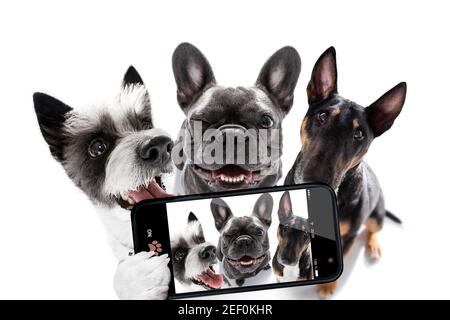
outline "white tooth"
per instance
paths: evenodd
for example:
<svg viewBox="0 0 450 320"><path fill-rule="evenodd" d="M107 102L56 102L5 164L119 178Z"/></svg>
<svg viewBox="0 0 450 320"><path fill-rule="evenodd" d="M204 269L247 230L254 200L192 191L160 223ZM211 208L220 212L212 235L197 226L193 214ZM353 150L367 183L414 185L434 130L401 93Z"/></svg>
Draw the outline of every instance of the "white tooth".
<svg viewBox="0 0 450 320"><path fill-rule="evenodd" d="M133 205L135 204L135 201L131 198L129 198L127 199L128 203L129 203Z"/></svg>
<svg viewBox="0 0 450 320"><path fill-rule="evenodd" d="M237 183L238 181L238 179L237 178L233 178L233 183Z"/></svg>

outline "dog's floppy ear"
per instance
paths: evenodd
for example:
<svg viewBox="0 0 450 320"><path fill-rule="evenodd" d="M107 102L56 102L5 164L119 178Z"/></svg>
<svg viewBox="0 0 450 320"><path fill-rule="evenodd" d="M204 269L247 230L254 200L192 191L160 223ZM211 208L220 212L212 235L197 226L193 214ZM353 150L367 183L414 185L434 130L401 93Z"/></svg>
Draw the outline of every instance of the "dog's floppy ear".
<svg viewBox="0 0 450 320"><path fill-rule="evenodd" d="M34 106L41 132L50 149L51 154L59 161L63 161L63 148L65 143L64 124L66 120L68 112L72 111L72 108L60 101L44 93L34 93L33 96Z"/></svg>
<svg viewBox="0 0 450 320"><path fill-rule="evenodd" d="M308 102L313 103L323 101L329 98L332 94L337 93L337 75L336 56L336 52L334 47L330 47L320 56L313 69L310 81L307 87Z"/></svg>
<svg viewBox="0 0 450 320"><path fill-rule="evenodd" d="M142 78L135 68L131 65L127 70L125 74L123 79L122 84L123 93L127 94L127 89L133 86L142 86L145 90L145 94L143 102L139 115L142 121L151 127L153 127L153 123L151 109L150 96L148 91L146 88Z"/></svg>
<svg viewBox="0 0 450 320"><path fill-rule="evenodd" d="M216 84L216 81L211 67L208 61L205 57L196 47L189 43L181 43L175 50L172 57L172 66L177 88L177 96L178 102L182 110L187 113L190 105L208 88Z"/></svg>
<svg viewBox="0 0 450 320"><path fill-rule="evenodd" d="M289 191L285 191L280 199L280 201L278 211L278 216L280 221L284 221L284 220L288 219L288 217L292 215L292 205Z"/></svg>
<svg viewBox="0 0 450 320"><path fill-rule="evenodd" d="M396 118L400 113L404 104L406 98L407 86L405 82L401 82L393 88L391 89L366 109L367 114L369 123L374 133L375 137L379 136L390 128L394 122Z"/></svg>
<svg viewBox="0 0 450 320"><path fill-rule="evenodd" d="M294 96L294 90L297 83L301 68L301 60L297 50L290 46L286 46L275 52L266 62L262 68L258 77L255 85L270 94L275 100L285 114L287 114L292 107Z"/></svg>
<svg viewBox="0 0 450 320"><path fill-rule="evenodd" d="M220 198L213 198L210 204L211 211L213 215L215 221L215 225L218 231L221 232L221 231L227 222L233 215L230 208L229 207L226 203L225 201Z"/></svg>
<svg viewBox="0 0 450 320"><path fill-rule="evenodd" d="M260 196L255 204L253 211L253 215L257 216L268 228L271 224L272 218L273 200L272 196L268 193L265 193Z"/></svg>

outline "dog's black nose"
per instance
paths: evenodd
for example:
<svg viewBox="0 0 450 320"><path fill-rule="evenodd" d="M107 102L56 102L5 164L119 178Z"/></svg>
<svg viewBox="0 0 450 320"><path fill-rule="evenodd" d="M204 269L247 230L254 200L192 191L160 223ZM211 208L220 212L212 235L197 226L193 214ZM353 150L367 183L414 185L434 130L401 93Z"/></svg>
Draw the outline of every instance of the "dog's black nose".
<svg viewBox="0 0 450 320"><path fill-rule="evenodd" d="M236 246L237 246L242 249L251 247L252 239L251 237L246 235L241 235L243 236L239 236L236 240Z"/></svg>
<svg viewBox="0 0 450 320"><path fill-rule="evenodd" d="M216 249L214 246L210 245L211 246L207 246L200 251L199 254L200 258L205 260L214 259L215 259L216 255Z"/></svg>
<svg viewBox="0 0 450 320"><path fill-rule="evenodd" d="M162 165L166 163L170 160L172 148L173 148L173 142L169 137L165 136L158 136L143 144L141 146L138 151L140 157L145 160L149 162L153 165Z"/></svg>

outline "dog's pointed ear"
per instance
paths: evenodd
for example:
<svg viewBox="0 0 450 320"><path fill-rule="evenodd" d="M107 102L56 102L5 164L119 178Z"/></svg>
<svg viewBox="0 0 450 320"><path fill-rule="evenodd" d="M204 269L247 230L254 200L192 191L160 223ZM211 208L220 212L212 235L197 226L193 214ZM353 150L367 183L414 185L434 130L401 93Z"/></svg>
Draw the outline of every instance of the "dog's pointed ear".
<svg viewBox="0 0 450 320"><path fill-rule="evenodd" d="M394 122L396 118L400 113L404 104L406 98L407 86L405 82L401 82L387 92L381 97L366 109L367 114L369 123L374 133L375 137L379 136L390 128Z"/></svg>
<svg viewBox="0 0 450 320"><path fill-rule="evenodd" d="M218 231L220 232L228 221L229 219L233 217L231 210L225 201L220 198L213 198L210 204L211 211L213 215L215 221L215 225Z"/></svg>
<svg viewBox="0 0 450 320"><path fill-rule="evenodd" d="M189 43L181 43L175 50L172 57L172 66L177 88L177 96L178 102L182 110L186 113L191 105L200 95L203 92L210 87L216 84L216 81L211 66L206 58L196 47Z"/></svg>
<svg viewBox="0 0 450 320"><path fill-rule="evenodd" d="M148 91L146 88L141 76L137 71L133 65L129 66L129 67L124 75L122 83L122 94L125 95L129 92L128 88L135 86L142 86L145 91L143 98L141 101L141 106L139 114L141 121L149 127L153 127L153 122L151 108L150 96Z"/></svg>
<svg viewBox="0 0 450 320"><path fill-rule="evenodd" d="M202 226L195 214L192 212L190 212L188 216L188 220L187 231L188 233L190 229L192 232L192 226L194 226L194 233L196 237L200 239L204 239L204 234Z"/></svg>
<svg viewBox="0 0 450 320"><path fill-rule="evenodd" d="M190 212L188 218L188 223L196 221L198 221L198 219L194 213L192 212Z"/></svg>
<svg viewBox="0 0 450 320"><path fill-rule="evenodd" d="M278 211L278 216L280 221L283 221L289 218L292 214L292 204L289 191L285 191L280 199L280 201Z"/></svg>
<svg viewBox="0 0 450 320"><path fill-rule="evenodd" d="M273 199L272 197L269 193L265 193L260 196L255 204L253 211L253 215L257 216L268 228L271 224L272 218L273 203Z"/></svg>
<svg viewBox="0 0 450 320"><path fill-rule="evenodd" d="M132 85L144 85L144 83L140 75L134 67L134 66L130 65L125 74L123 79L122 86L124 87Z"/></svg>
<svg viewBox="0 0 450 320"><path fill-rule="evenodd" d="M336 56L336 52L334 47L330 47L320 56L315 65L313 69L310 81L307 87L308 102L313 103L322 101L326 100L331 97L334 93L337 93L337 73Z"/></svg>
<svg viewBox="0 0 450 320"><path fill-rule="evenodd" d="M41 132L50 149L51 154L59 161L63 161L63 150L66 137L64 131L64 122L66 121L68 113L73 110L72 108L60 101L44 93L34 93L33 96L34 106Z"/></svg>
<svg viewBox="0 0 450 320"><path fill-rule="evenodd" d="M294 92L299 76L301 69L301 59L296 49L287 45L275 52L266 62L263 66L258 77L255 85L269 94L276 102L285 115L288 113L292 106L294 97Z"/></svg>

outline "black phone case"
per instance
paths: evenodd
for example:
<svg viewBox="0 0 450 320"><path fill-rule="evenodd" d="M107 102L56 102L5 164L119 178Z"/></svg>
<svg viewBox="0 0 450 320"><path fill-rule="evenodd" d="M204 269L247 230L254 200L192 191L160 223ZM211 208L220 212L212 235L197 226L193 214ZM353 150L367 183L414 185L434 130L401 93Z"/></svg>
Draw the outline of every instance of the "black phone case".
<svg viewBox="0 0 450 320"><path fill-rule="evenodd" d="M143 251L148 251L148 238L144 232L139 233L139 226L141 218L144 214L144 208L150 205L154 206L159 205L165 206L166 203L184 201L243 195L271 192L295 190L301 189L326 188L330 193L332 197L333 215L333 224L335 239L335 250L337 258L333 268L336 266L337 270L334 274L328 277L318 279L298 281L274 283L221 289L204 291L198 291L179 293L174 293L174 281L171 260L168 265L171 271L171 280L169 286L169 294L168 299L175 299L223 294L252 291L299 286L314 285L331 282L337 280L343 272L343 261L336 202L336 196L333 189L326 184L320 183L308 183L303 184L279 186L229 191L210 193L178 196L167 198L151 199L140 202L131 210L131 218L135 253ZM156 232L156 229L161 230L168 230L168 224L167 215L159 219L151 219L147 212L147 219L153 223L151 224L159 228L153 227L153 238L157 240L165 250L160 254L167 253L171 256L170 249L170 240L168 232ZM320 254L315 252L315 257Z"/></svg>

